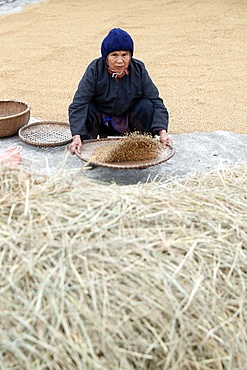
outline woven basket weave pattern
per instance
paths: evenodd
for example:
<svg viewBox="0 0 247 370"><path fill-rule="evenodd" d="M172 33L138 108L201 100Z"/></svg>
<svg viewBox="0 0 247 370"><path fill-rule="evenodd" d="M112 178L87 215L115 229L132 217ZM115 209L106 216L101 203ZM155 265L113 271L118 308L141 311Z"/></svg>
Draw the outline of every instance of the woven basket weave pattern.
<svg viewBox="0 0 247 370"><path fill-rule="evenodd" d="M23 127L19 130L19 136L21 140L28 144L36 146L42 146L46 147L51 146L57 146L64 145L68 143L72 140L69 123L65 122L53 121L41 121L39 122L35 122L27 125Z"/></svg>

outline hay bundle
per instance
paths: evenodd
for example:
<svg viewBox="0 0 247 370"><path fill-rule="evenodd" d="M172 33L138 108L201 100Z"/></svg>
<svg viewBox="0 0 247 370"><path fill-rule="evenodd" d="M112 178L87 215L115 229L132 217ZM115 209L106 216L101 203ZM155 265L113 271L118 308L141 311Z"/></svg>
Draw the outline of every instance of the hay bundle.
<svg viewBox="0 0 247 370"><path fill-rule="evenodd" d="M87 178L81 178L79 183L66 184L63 177L38 180L19 169L3 168L1 174L0 191L0 361L2 369L106 370L163 369L189 370L246 369L247 337L246 331L247 247L247 166L195 177L190 180L179 181L175 180L132 186L103 185Z"/></svg>
<svg viewBox="0 0 247 370"><path fill-rule="evenodd" d="M148 134L141 134L137 132L133 132L120 139L116 144L110 145L103 145L96 148L94 152L97 161L107 163L116 163L132 161L140 161L153 159L157 158L159 154L162 149L162 145L159 141Z"/></svg>

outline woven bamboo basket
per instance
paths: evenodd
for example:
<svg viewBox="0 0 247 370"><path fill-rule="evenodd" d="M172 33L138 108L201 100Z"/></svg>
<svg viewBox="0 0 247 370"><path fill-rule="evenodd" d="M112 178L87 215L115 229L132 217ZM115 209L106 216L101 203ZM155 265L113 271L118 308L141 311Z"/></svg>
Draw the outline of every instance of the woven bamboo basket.
<svg viewBox="0 0 247 370"><path fill-rule="evenodd" d="M75 153L77 157L83 161L88 163L94 166L98 166L111 168L116 169L143 169L160 164L172 158L175 153L175 149L169 146L163 149L157 158L148 160L111 163L100 162L94 157L94 152L96 148L102 145L112 145L116 143L121 138L105 138L101 139L97 139L87 140L83 142L82 151L80 154L77 149Z"/></svg>
<svg viewBox="0 0 247 370"><path fill-rule="evenodd" d="M37 121L24 126L19 130L18 134L20 139L24 142L30 145L42 147L51 147L64 145L70 143L72 139L69 122L51 121Z"/></svg>
<svg viewBox="0 0 247 370"><path fill-rule="evenodd" d="M17 134L18 130L29 122L30 116L30 106L26 103L20 101L10 100L8 101L0 101L0 137L11 136Z"/></svg>

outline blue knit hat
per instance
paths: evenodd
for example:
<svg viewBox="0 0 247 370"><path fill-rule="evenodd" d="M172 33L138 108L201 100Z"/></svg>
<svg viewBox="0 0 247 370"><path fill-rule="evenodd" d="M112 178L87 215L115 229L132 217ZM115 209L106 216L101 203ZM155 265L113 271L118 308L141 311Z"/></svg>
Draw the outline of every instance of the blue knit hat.
<svg viewBox="0 0 247 370"><path fill-rule="evenodd" d="M106 58L108 54L114 51L125 50L126 50L130 51L131 55L133 55L134 46L133 41L130 35L125 31L119 28L113 28L104 39L101 45L101 52L103 60L106 61Z"/></svg>

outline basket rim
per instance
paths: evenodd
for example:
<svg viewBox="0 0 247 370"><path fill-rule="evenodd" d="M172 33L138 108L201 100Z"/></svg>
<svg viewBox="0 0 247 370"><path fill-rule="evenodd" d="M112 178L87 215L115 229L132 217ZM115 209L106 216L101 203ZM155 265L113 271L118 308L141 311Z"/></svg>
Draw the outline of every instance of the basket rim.
<svg viewBox="0 0 247 370"><path fill-rule="evenodd" d="M102 162L97 161L95 158L92 158L93 149L88 152L87 154L83 153L83 146L90 146L96 148L97 144L108 142L114 142L121 139L121 137L107 137L109 138L93 139L83 141L82 152L80 153L76 149L75 153L78 158L87 163L93 166L105 167L115 169L143 169L157 165L162 163L168 160L174 156L175 152L175 148L170 146L163 149L163 153L160 154L158 158L140 161L124 162L116 162L112 163Z"/></svg>
<svg viewBox="0 0 247 370"><path fill-rule="evenodd" d="M22 101L16 100L0 100L0 103L8 103L6 102L18 103L26 105L26 109L22 112L12 115L8 116L0 117L0 120L3 120L15 118L25 114L29 112L31 108L31 106L27 103Z"/></svg>
<svg viewBox="0 0 247 370"><path fill-rule="evenodd" d="M21 140L26 143L34 146L45 147L49 147L66 145L72 141L72 137L62 141L50 143L42 141L38 142L37 141L29 140L23 136L23 132L31 127L46 125L51 124L58 126L66 126L68 129L70 126L69 122L64 121L50 120L43 120L41 121L35 121L31 123L29 123L21 127L18 132L18 135Z"/></svg>

